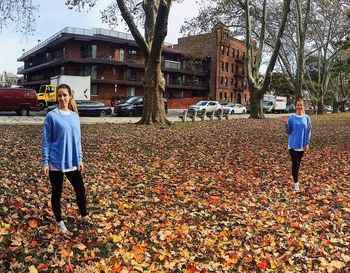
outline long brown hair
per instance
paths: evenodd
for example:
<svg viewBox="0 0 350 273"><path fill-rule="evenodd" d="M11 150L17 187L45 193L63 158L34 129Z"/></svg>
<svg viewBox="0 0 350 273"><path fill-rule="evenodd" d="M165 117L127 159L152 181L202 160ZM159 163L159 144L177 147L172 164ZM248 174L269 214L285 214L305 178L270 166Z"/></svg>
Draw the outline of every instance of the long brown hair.
<svg viewBox="0 0 350 273"><path fill-rule="evenodd" d="M304 100L303 99L299 99L296 101L295 108L298 102L302 102L303 107L302 108L301 113L304 114L305 114L305 109Z"/></svg>
<svg viewBox="0 0 350 273"><path fill-rule="evenodd" d="M78 111L75 100L74 101L74 97L71 89L69 85L65 84L60 84L57 88L57 92L60 89L64 89L68 90L68 92L71 98L70 99L68 103L68 107L70 110L75 112L78 113Z"/></svg>

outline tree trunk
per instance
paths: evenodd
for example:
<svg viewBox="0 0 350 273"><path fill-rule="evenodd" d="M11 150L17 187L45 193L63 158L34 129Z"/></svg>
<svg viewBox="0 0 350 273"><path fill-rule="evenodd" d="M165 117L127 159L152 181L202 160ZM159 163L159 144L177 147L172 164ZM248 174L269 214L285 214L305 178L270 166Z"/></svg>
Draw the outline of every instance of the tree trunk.
<svg viewBox="0 0 350 273"><path fill-rule="evenodd" d="M264 116L261 102L263 97L263 93L259 92L259 90L253 85L249 87L250 93L250 104L251 102L250 117L248 118L261 119L265 118Z"/></svg>
<svg viewBox="0 0 350 273"><path fill-rule="evenodd" d="M324 114L323 108L324 102L324 98L323 93L322 96L321 94L317 103L317 114L320 115Z"/></svg>
<svg viewBox="0 0 350 273"><path fill-rule="evenodd" d="M160 124L165 125L170 123L166 118L165 113L164 100L165 84L165 80L161 72L161 65L160 58L154 62L153 62L148 59L145 63L144 86L144 99L143 104L144 106L142 119L137 123L140 124L147 125L156 124Z"/></svg>

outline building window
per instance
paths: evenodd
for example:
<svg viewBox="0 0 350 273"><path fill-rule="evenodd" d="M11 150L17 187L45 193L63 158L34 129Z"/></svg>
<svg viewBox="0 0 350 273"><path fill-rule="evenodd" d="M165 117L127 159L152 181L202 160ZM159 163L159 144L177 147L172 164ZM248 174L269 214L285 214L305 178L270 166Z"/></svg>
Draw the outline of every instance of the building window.
<svg viewBox="0 0 350 273"><path fill-rule="evenodd" d="M230 48L231 47L226 47L226 55L229 56Z"/></svg>
<svg viewBox="0 0 350 273"><path fill-rule="evenodd" d="M225 48L222 44L221 49L221 55L224 55L225 53Z"/></svg>
<svg viewBox="0 0 350 273"><path fill-rule="evenodd" d="M220 77L220 84L221 86L224 85L224 77Z"/></svg>
<svg viewBox="0 0 350 273"><path fill-rule="evenodd" d="M219 96L220 100L224 99L223 98L223 93L221 92L220 91Z"/></svg>
<svg viewBox="0 0 350 273"><path fill-rule="evenodd" d="M234 64L231 64L231 72L233 75L234 71Z"/></svg>
<svg viewBox="0 0 350 273"><path fill-rule="evenodd" d="M225 71L228 72L228 63L225 63Z"/></svg>
<svg viewBox="0 0 350 273"><path fill-rule="evenodd" d="M233 86L233 78L231 78L230 81L230 85Z"/></svg>
<svg viewBox="0 0 350 273"><path fill-rule="evenodd" d="M83 58L96 58L97 56L97 45L91 45L87 44L89 45L82 45L80 49L80 57Z"/></svg>
<svg viewBox="0 0 350 273"><path fill-rule="evenodd" d="M127 80L130 81L135 81L137 79L136 74L137 76L136 70L132 68L128 68L127 71Z"/></svg>
<svg viewBox="0 0 350 273"><path fill-rule="evenodd" d="M95 96L99 95L98 90L98 85L96 84L91 84L91 96Z"/></svg>
<svg viewBox="0 0 350 273"><path fill-rule="evenodd" d="M225 80L225 87L229 86L228 85L228 78L226 76L224 82Z"/></svg>
<svg viewBox="0 0 350 273"><path fill-rule="evenodd" d="M137 54L136 50L128 50L128 60L135 61L137 58Z"/></svg>
<svg viewBox="0 0 350 273"><path fill-rule="evenodd" d="M234 58L235 54L235 49L233 47L232 49L231 53L232 52L231 56Z"/></svg>
<svg viewBox="0 0 350 273"><path fill-rule="evenodd" d="M131 96L135 96L135 87L127 87L127 95L126 93L127 97Z"/></svg>
<svg viewBox="0 0 350 273"><path fill-rule="evenodd" d="M239 59L240 55L240 53L238 49L236 52L236 58Z"/></svg>
<svg viewBox="0 0 350 273"><path fill-rule="evenodd" d="M221 61L221 71L224 72L224 69L225 63Z"/></svg>

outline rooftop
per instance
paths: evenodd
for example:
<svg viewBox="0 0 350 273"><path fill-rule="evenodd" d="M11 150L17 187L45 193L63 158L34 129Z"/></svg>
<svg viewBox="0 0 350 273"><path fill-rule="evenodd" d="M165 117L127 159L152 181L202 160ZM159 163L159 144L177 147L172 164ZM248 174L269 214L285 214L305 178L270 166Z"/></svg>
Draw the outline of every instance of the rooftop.
<svg viewBox="0 0 350 273"><path fill-rule="evenodd" d="M23 52L22 56L18 59L21 59L40 49L44 47L53 41L59 39L64 34L72 34L77 35L92 36L90 37L97 36L101 36L99 35L105 36L119 38L132 41L136 41L135 40L131 34L102 28L97 28L87 29L71 27L66 27L60 31L50 37L44 41L39 43L39 44L27 51ZM167 46L171 47L172 44L168 43L163 43Z"/></svg>

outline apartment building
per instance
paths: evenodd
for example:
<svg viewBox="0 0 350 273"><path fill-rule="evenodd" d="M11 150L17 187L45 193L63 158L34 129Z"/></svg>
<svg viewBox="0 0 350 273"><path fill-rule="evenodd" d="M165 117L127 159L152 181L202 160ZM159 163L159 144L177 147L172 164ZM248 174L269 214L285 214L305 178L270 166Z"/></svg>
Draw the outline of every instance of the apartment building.
<svg viewBox="0 0 350 273"><path fill-rule="evenodd" d="M240 103L245 105L249 104L249 94L245 71L245 46L244 42L233 37L228 29L225 25L218 23L211 33L209 33L181 38L178 39L178 44L174 46L188 56L193 56L196 58L205 58L210 59L209 69L210 71L210 78L209 82L211 91L209 96L217 100L224 101L231 101L236 103Z"/></svg>
<svg viewBox="0 0 350 273"><path fill-rule="evenodd" d="M23 66L18 69L17 74L23 74L23 85L38 90L41 85L49 83L52 76L63 75L91 76L91 98L112 105L117 101L130 96L143 95L144 65L145 59L142 52L131 35L121 32L98 28L93 30L67 27L23 54L18 60L24 62ZM165 44L162 51L162 71L166 81L165 92L169 108L186 108L190 105L202 99L213 99L240 102L244 104L248 101L243 68L244 62L243 43L228 36L228 31L226 27L216 29L206 36L211 37L206 47L201 49L201 54L195 55L191 53L192 42L191 37L180 38L177 45ZM227 39L224 38L223 33L227 33ZM201 44L206 44L204 39Z"/></svg>

